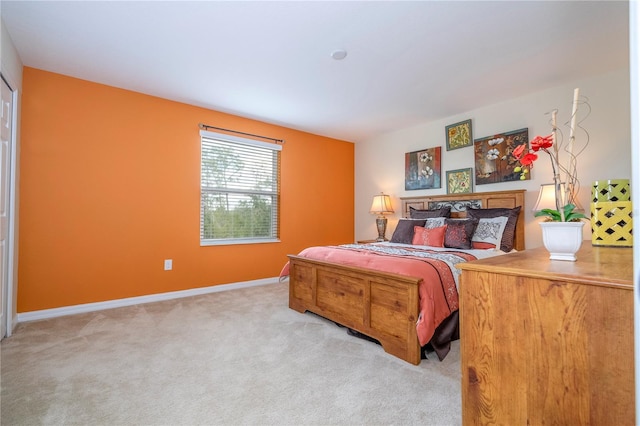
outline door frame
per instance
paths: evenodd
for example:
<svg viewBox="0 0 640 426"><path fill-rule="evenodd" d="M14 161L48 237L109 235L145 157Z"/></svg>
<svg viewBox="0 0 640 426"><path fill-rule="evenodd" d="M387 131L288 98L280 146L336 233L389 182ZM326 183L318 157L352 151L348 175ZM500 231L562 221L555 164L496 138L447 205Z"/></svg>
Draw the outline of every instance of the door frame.
<svg viewBox="0 0 640 426"><path fill-rule="evenodd" d="M0 339L5 336L10 337L16 324L16 309L17 259L16 252L17 216L16 201L17 197L18 137L18 126L19 122L18 118L19 110L18 105L19 99L17 86L6 73L0 71L0 77L8 86L11 91L12 101L11 119L10 154L9 197L8 213L9 212L8 224L7 247L7 286L4 310L6 311L6 330L0 330Z"/></svg>

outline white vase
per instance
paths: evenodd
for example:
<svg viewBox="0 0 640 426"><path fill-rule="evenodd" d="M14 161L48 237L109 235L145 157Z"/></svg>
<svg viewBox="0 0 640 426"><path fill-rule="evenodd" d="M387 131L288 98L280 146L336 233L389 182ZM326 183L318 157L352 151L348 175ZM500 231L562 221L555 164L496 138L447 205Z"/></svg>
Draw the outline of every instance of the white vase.
<svg viewBox="0 0 640 426"><path fill-rule="evenodd" d="M576 252L580 249L583 239L583 232L584 221L576 222L539 222L542 229L543 242L545 247L550 252L550 259L555 260L576 261Z"/></svg>

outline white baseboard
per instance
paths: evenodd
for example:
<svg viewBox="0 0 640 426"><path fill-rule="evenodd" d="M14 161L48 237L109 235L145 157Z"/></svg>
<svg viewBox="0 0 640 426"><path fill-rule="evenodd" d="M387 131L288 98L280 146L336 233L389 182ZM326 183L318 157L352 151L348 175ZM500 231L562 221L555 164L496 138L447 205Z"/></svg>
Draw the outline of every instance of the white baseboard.
<svg viewBox="0 0 640 426"><path fill-rule="evenodd" d="M279 281L278 277L250 281L227 284L163 293L99 302L83 304L57 308L34 311L17 314L17 322L25 322L53 318L63 316L97 311L140 304L162 301L224 291L278 283Z"/></svg>

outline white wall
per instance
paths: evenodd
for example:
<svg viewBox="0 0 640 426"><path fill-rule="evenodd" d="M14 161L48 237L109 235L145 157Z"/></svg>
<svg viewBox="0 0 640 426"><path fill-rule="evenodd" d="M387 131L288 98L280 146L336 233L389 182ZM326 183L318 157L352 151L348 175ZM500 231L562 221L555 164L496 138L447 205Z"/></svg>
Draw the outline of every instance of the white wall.
<svg viewBox="0 0 640 426"><path fill-rule="evenodd" d="M11 80L11 83L21 89L22 85L22 70L23 66L20 58L7 31L4 23L0 16L0 37L1 45L0 45L2 73L6 79Z"/></svg>
<svg viewBox="0 0 640 426"><path fill-rule="evenodd" d="M375 217L368 212L373 196L383 191L391 196L396 213L390 217L386 237L390 237L400 216L400 197L446 194L445 171L470 167L475 168L473 147L466 147L446 152L445 139L445 126L471 118L474 139L523 128L529 128L529 138L550 133L549 118L545 113L558 108L558 126L570 120L574 88L580 88L580 95L588 98L592 110L590 115L582 124L591 135L588 147L578 160L578 177L581 183L579 199L588 214L591 187L593 180L631 178L629 68L624 68L614 72L526 96L413 127L396 131L356 144L355 155L355 239L370 239L376 237ZM536 200L540 184L552 182L551 163L542 153L531 173L532 180L480 185L474 187L475 192L521 189L527 189L525 200L526 246L532 248L542 245L541 233L531 210ZM442 146L442 185L440 189L404 191L404 153L437 146ZM590 239L590 227L585 225L585 238ZM567 125L563 130L567 140L569 131Z"/></svg>

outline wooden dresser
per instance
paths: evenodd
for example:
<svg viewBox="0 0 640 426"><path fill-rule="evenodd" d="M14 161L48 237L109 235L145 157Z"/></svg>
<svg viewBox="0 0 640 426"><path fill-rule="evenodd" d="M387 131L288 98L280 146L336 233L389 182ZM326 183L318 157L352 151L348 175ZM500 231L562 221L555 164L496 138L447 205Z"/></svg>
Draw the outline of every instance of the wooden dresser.
<svg viewBox="0 0 640 426"><path fill-rule="evenodd" d="M577 262L550 261L546 250L541 248L460 264L463 273L460 284L460 320L463 424L532 425L548 424L571 425L635 425L633 303L633 250L629 248L594 247L586 240L580 249Z"/></svg>

